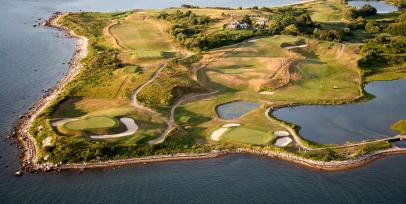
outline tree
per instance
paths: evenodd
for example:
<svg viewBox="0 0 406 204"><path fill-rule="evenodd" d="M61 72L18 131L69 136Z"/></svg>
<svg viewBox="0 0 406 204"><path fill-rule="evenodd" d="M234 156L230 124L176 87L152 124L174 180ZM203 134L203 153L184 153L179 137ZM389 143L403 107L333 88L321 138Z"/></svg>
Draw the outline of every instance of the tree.
<svg viewBox="0 0 406 204"><path fill-rule="evenodd" d="M296 35L299 33L298 28L297 29L296 25L292 24L290 25L286 27L285 26L284 32L285 34Z"/></svg>
<svg viewBox="0 0 406 204"><path fill-rule="evenodd" d="M250 17L251 16L245 15L241 21L243 23L247 23L248 25L252 25L252 21Z"/></svg>
<svg viewBox="0 0 406 204"><path fill-rule="evenodd" d="M376 33L380 31L380 28L374 20L368 20L365 26L365 31L368 33Z"/></svg>

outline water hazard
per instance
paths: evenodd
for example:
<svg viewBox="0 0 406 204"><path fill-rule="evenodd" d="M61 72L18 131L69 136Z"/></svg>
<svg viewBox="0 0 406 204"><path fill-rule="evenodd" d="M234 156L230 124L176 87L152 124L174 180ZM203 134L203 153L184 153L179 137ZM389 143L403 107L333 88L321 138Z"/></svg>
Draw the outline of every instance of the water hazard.
<svg viewBox="0 0 406 204"><path fill-rule="evenodd" d="M355 104L341 105L319 105L301 106L289 108L283 108L272 113L277 117L285 121L291 122L301 126L300 133L304 138L323 143L343 143L347 141L359 141L367 139L380 138L393 136L398 133L389 129L390 125L402 119L406 119L406 79L391 81L385 81L373 82L365 86L365 90L376 97L369 101Z"/></svg>
<svg viewBox="0 0 406 204"><path fill-rule="evenodd" d="M220 118L228 120L235 119L236 119L249 112L254 109L259 108L259 104L254 102L240 101L236 101L224 104L223 104L216 107L216 110Z"/></svg>

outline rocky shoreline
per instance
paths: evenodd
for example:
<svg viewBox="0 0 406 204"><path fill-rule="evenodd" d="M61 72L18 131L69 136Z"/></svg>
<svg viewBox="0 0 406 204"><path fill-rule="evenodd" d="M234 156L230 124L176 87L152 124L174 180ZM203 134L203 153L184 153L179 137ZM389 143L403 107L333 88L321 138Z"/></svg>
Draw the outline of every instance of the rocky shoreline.
<svg viewBox="0 0 406 204"><path fill-rule="evenodd" d="M23 169L30 172L34 171L51 169L53 165L45 164L36 164L36 140L30 135L29 130L37 115L41 113L44 109L48 107L53 100L63 91L65 86L78 74L81 68L81 61L87 54L87 49L88 39L82 36L78 36L73 32L62 26L57 23L58 19L65 14L60 12L56 12L47 20L43 24L44 26L56 29L65 33L65 36L71 38L76 38L77 41L74 53L69 63L69 71L65 74L64 78L57 82L56 86L53 88L48 90L36 104L30 108L28 112L21 116L19 121L15 128L11 132L11 136L15 137L23 147L19 146L21 150L20 158Z"/></svg>
<svg viewBox="0 0 406 204"><path fill-rule="evenodd" d="M270 150L239 148L235 150L225 150L219 151L213 150L207 153L194 153L186 154L182 153L170 155L147 156L147 157L114 160L85 163L64 164L58 165L45 163L41 164L36 163L36 143L34 138L30 135L29 130L37 115L43 111L63 90L66 84L70 81L79 73L81 66L81 61L87 54L87 44L88 39L82 36L78 36L74 33L63 27L57 23L58 19L65 14L58 12L52 15L48 20L44 22L44 26L52 27L64 32L67 37L72 37L77 39L77 43L73 57L69 63L70 67L69 72L65 75L63 79L59 81L55 87L46 93L36 105L29 109L27 113L21 116L18 125L12 131L12 135L20 141L21 146L21 164L24 170L29 172L48 171L56 171L70 169L82 170L88 168L98 168L113 167L134 164L143 164L148 163L181 160L188 160L209 159L231 154L250 154L261 155L288 161L294 163L313 168L324 170L340 170L349 169L365 165L370 162L387 155L398 154L402 154L406 153L406 148L393 147L389 149L376 151L362 156L353 160L325 162L317 161L300 157L292 153L281 152Z"/></svg>

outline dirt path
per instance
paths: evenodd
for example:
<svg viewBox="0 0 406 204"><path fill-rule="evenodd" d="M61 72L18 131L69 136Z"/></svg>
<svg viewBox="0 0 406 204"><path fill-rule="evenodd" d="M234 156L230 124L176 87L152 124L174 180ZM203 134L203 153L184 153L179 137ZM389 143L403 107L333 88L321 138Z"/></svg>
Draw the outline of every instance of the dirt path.
<svg viewBox="0 0 406 204"><path fill-rule="evenodd" d="M188 102L199 99L200 98L205 98L207 97L215 94L219 92L218 91L214 91L212 92L199 94L187 95L178 100L175 104L171 109L169 119L167 122L168 124L168 126L164 132L161 136L153 140L151 140L147 143L152 144L157 144L161 143L165 140L167 135L175 128L177 127L177 125L175 119L175 114L176 108L185 103Z"/></svg>
<svg viewBox="0 0 406 204"><path fill-rule="evenodd" d="M129 77L130 76L126 76L120 85L115 94L113 98L115 98L119 97L123 89L123 88L127 82Z"/></svg>
<svg viewBox="0 0 406 204"><path fill-rule="evenodd" d="M345 49L345 44L341 44L341 46L339 50L338 50L336 55L336 59L339 60L339 59L342 55Z"/></svg>
<svg viewBox="0 0 406 204"><path fill-rule="evenodd" d="M165 68L166 64L160 64L158 69L155 71L151 77L137 88L134 91L132 96L131 97L131 104L136 108L140 109L145 110L154 114L159 114L154 110L143 105L137 100L137 96L142 89L149 84L155 80L155 79L164 68Z"/></svg>

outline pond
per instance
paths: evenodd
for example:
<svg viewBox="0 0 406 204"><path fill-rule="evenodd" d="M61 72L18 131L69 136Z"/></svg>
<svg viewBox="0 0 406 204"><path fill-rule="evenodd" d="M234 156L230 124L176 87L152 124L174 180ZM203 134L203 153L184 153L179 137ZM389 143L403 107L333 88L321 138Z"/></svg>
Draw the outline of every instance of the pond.
<svg viewBox="0 0 406 204"><path fill-rule="evenodd" d="M236 119L249 112L254 109L259 108L260 105L258 103L245 101L234 101L232 102L223 104L216 107L217 114L218 114L220 118L228 120Z"/></svg>
<svg viewBox="0 0 406 204"><path fill-rule="evenodd" d="M357 7L358 8L362 7L363 5L368 4L376 8L377 9L377 13L388 13L396 11L398 11L398 7L396 6L383 1L348 1L348 5Z"/></svg>
<svg viewBox="0 0 406 204"><path fill-rule="evenodd" d="M385 81L373 82L365 86L365 90L369 93L373 94L375 98L369 101L361 103L344 105L310 105L279 109L273 113L276 117L286 121L294 123L301 126L300 133L304 138L322 143L343 143L347 141L359 141L367 139L380 138L397 135L398 133L389 129L390 125L402 119L406 119L406 78L394 81Z"/></svg>

